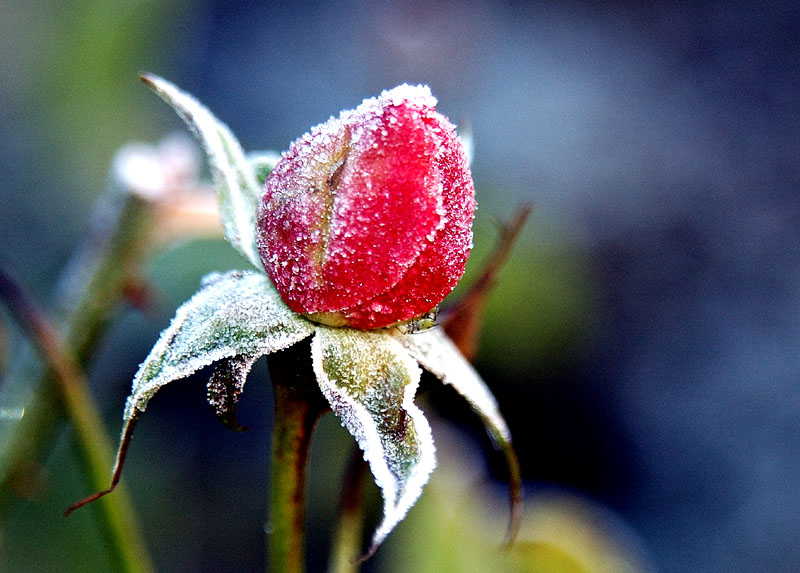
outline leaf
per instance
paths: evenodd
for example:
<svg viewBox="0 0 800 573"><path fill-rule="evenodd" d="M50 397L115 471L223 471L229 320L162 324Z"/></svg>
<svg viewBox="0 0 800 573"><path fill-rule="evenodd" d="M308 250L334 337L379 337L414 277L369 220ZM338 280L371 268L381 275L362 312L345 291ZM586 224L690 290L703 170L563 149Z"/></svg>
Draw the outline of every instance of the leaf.
<svg viewBox="0 0 800 573"><path fill-rule="evenodd" d="M227 126L216 118L208 109L192 96L181 90L171 83L157 76L148 74L140 76L142 80L177 112L201 142L208 156L218 197L225 236L230 243L258 269L263 268L256 244L255 232L256 226L256 213L260 190L255 174L238 141Z"/></svg>
<svg viewBox="0 0 800 573"><path fill-rule="evenodd" d="M435 465L435 450L429 425L422 412L413 402L422 371L397 341L385 331L363 331L331 328L319 326L311 345L313 367L322 392L346 429L353 435L363 452L384 499L383 519L373 535L371 547L363 558L370 556L417 500Z"/></svg>
<svg viewBox="0 0 800 573"><path fill-rule="evenodd" d="M521 477L518 459L514 450L509 429L499 410L497 402L489 389L475 370L441 329L431 329L417 334L403 335L391 330L392 334L420 365L445 383L450 385L467 400L474 411L480 416L489 435L497 449L501 450L505 457L509 475L509 488L511 512L506 540L507 545L512 543L518 530L521 513Z"/></svg>
<svg viewBox="0 0 800 573"><path fill-rule="evenodd" d="M134 379L132 393L127 402L124 417L130 419L146 408L147 403L156 391L169 382L185 377L216 361L239 356L245 358L245 366L237 375L243 381L253 361L260 356L286 348L307 337L313 332L315 325L291 311L282 300L266 276L261 273L234 271L223 274L213 273L203 279L203 288L177 310L174 318L141 366Z"/></svg>
<svg viewBox="0 0 800 573"><path fill-rule="evenodd" d="M407 335L396 335L396 338L420 364L443 382L450 385L469 402L474 411L482 418L489 434L498 449L502 443L511 441L511 436L505 421L500 413L496 400L484 382L473 368L460 353L452 342L440 329L435 328L423 332Z"/></svg>
<svg viewBox="0 0 800 573"><path fill-rule="evenodd" d="M207 400L214 410L219 421L226 427L237 432L247 431L251 429L240 424L236 417L236 407L247 377L256 358L252 356L240 355L220 360L216 365L207 386Z"/></svg>
<svg viewBox="0 0 800 573"><path fill-rule="evenodd" d="M224 274L212 273L203 278L201 290L179 308L169 327L164 331L134 377L132 392L126 403L123 429L109 488L85 498L68 508L65 515L111 492L116 488L139 415L145 411L148 402L161 387L175 380L186 377L205 366L220 361L209 383L209 401L223 424L235 430L245 429L235 420L235 406L251 367L258 357L287 348L312 334L316 326L296 314L287 307L265 275L254 272L232 271Z"/></svg>
<svg viewBox="0 0 800 573"><path fill-rule="evenodd" d="M252 152L248 153L247 158L259 188L263 186L269 174L280 159L281 155L273 151L260 151L258 152Z"/></svg>

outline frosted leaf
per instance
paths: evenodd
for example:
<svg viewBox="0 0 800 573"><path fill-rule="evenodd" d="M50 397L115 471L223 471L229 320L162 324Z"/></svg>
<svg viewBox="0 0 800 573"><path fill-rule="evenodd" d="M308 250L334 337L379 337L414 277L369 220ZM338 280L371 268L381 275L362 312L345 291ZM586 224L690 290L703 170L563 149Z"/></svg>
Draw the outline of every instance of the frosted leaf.
<svg viewBox="0 0 800 573"><path fill-rule="evenodd" d="M511 436L505 421L500 413L495 398L478 374L441 329L431 329L423 332L407 335L396 333L395 337L420 364L443 382L450 385L467 400L473 409L482 419L496 447L500 448L511 441Z"/></svg>
<svg viewBox="0 0 800 573"><path fill-rule="evenodd" d="M500 413L496 400L484 382L452 342L441 329L433 329L413 334L402 334L395 329L387 329L420 364L443 382L450 385L467 400L471 407L481 418L488 433L497 449L501 450L505 458L509 474L509 491L510 513L508 530L506 536L506 544L510 546L516 536L520 524L521 514L521 478L519 462L512 444L510 432L504 419Z"/></svg>
<svg viewBox="0 0 800 573"><path fill-rule="evenodd" d="M251 363L260 356L284 349L309 336L315 328L314 324L293 313L285 304L266 276L260 273L233 271L223 274L213 273L204 278L201 290L179 308L169 327L162 334L134 378L132 392L126 404L124 417L127 421L144 411L150 398L165 384L187 376L200 369L220 360L241 356ZM239 371L242 383L250 366Z"/></svg>
<svg viewBox="0 0 800 573"><path fill-rule="evenodd" d="M421 411L413 402L422 371L395 338L383 331L362 331L319 326L311 344L313 366L320 388L344 426L354 437L362 450L383 497L384 505L383 519L374 533L368 555L374 552L418 498L435 465L435 450L429 424Z"/></svg>
<svg viewBox="0 0 800 573"><path fill-rule="evenodd" d="M109 488L90 496L68 508L65 515L113 491L118 484L129 445L139 416L145 409L150 398L163 386L215 362L219 362L210 382L208 398L223 423L234 429L244 429L235 421L235 406L253 362L262 355L285 349L309 336L315 330L315 325L292 312L285 304L265 275L253 272L232 271L224 274L213 273L204 277L202 287L191 299L179 307L170 325L162 334L134 378L132 392L126 403L123 429Z"/></svg>
<svg viewBox="0 0 800 573"><path fill-rule="evenodd" d="M236 417L236 407L247 377L257 356L247 355L240 355L218 361L207 386L207 400L214 410L218 420L225 426L230 429L238 432L250 430L250 428L240 424Z"/></svg>
<svg viewBox="0 0 800 573"><path fill-rule="evenodd" d="M263 186L269 174L280 159L280 154L273 151L261 151L257 152L251 152L247 154L247 158L259 188Z"/></svg>
<svg viewBox="0 0 800 573"><path fill-rule="evenodd" d="M229 242L257 268L263 268L255 241L256 209L260 189L251 165L246 158L238 141L227 126L216 118L209 110L193 97L162 78L152 75L144 75L141 79L177 112L201 142L208 156L218 197L225 236Z"/></svg>

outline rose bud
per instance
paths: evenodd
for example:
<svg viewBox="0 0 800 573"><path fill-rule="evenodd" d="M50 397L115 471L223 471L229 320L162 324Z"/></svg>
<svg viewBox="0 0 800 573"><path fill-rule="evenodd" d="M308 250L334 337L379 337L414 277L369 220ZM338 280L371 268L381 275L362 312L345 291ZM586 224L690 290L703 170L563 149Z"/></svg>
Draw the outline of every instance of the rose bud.
<svg viewBox="0 0 800 573"><path fill-rule="evenodd" d="M475 207L473 183L464 150L449 120L434 110L437 102L427 86L400 85L316 127L292 144L267 178L258 208L258 247L267 273L290 309L326 325L373 329L404 322L429 312L444 299L462 277L472 242L471 226Z"/></svg>

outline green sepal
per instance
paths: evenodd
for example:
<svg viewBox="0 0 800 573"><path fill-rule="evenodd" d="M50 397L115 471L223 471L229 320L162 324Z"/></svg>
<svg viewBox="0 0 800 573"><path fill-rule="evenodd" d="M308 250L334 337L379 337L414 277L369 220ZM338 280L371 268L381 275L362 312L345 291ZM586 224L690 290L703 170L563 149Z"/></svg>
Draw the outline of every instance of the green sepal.
<svg viewBox="0 0 800 573"><path fill-rule="evenodd" d="M405 335L395 331L393 335L412 357L424 368L445 383L451 386L468 401L473 410L481 419L495 447L503 453L509 474L509 498L511 511L506 539L506 545L512 544L520 525L522 494L521 473L518 459L513 446L510 431L500 411L496 400L487 386L475 370L441 329L434 328L420 333Z"/></svg>
<svg viewBox="0 0 800 573"><path fill-rule="evenodd" d="M311 345L313 367L321 390L346 429L351 433L362 450L383 497L383 519L372 536L372 545L366 555L371 555L417 500L435 465L435 449L429 425L422 412L413 402L422 370L388 331L366 331L318 326Z"/></svg>
<svg viewBox="0 0 800 573"><path fill-rule="evenodd" d="M230 430L238 432L248 431L252 428L240 424L236 416L236 409L239 398L243 390L246 379L256 358L248 355L240 355L220 360L216 365L207 386L207 400L213 409L218 420Z"/></svg>
<svg viewBox="0 0 800 573"><path fill-rule="evenodd" d="M226 239L250 262L258 269L264 269L256 244L256 215L260 190L253 164L246 157L240 144L229 128L219 120L202 104L192 96L160 77L148 74L140 77L148 86L177 112L201 143L208 156L220 206L221 218Z"/></svg>
<svg viewBox="0 0 800 573"><path fill-rule="evenodd" d="M257 183L260 188L265 184L267 177L280 159L280 155L273 151L261 151L257 152L252 152L248 153L247 158Z"/></svg>
<svg viewBox="0 0 800 573"><path fill-rule="evenodd" d="M169 327L162 334L134 378L132 392L126 404L124 418L129 419L144 411L149 400L162 386L177 379L183 378L202 368L220 360L238 357L246 357L245 365L240 364L236 375L242 385L253 361L260 356L284 349L307 337L313 332L315 325L289 310L266 276L260 273L233 271L224 274L212 273L204 278L201 290L179 308Z"/></svg>

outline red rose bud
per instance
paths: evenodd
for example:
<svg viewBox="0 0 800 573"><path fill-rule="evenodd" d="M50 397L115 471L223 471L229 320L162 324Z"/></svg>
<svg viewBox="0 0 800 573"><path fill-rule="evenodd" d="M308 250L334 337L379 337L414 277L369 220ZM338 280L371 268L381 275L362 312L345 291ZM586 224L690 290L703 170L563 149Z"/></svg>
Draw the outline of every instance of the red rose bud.
<svg viewBox="0 0 800 573"><path fill-rule="evenodd" d="M267 273L290 308L324 324L372 330L410 320L431 310L444 299L462 276L472 243L471 226L475 207L474 188L464 150L449 120L435 111L436 101L428 87L403 85L363 102L360 106L318 126L292 144L267 179L258 210L258 245Z"/></svg>

